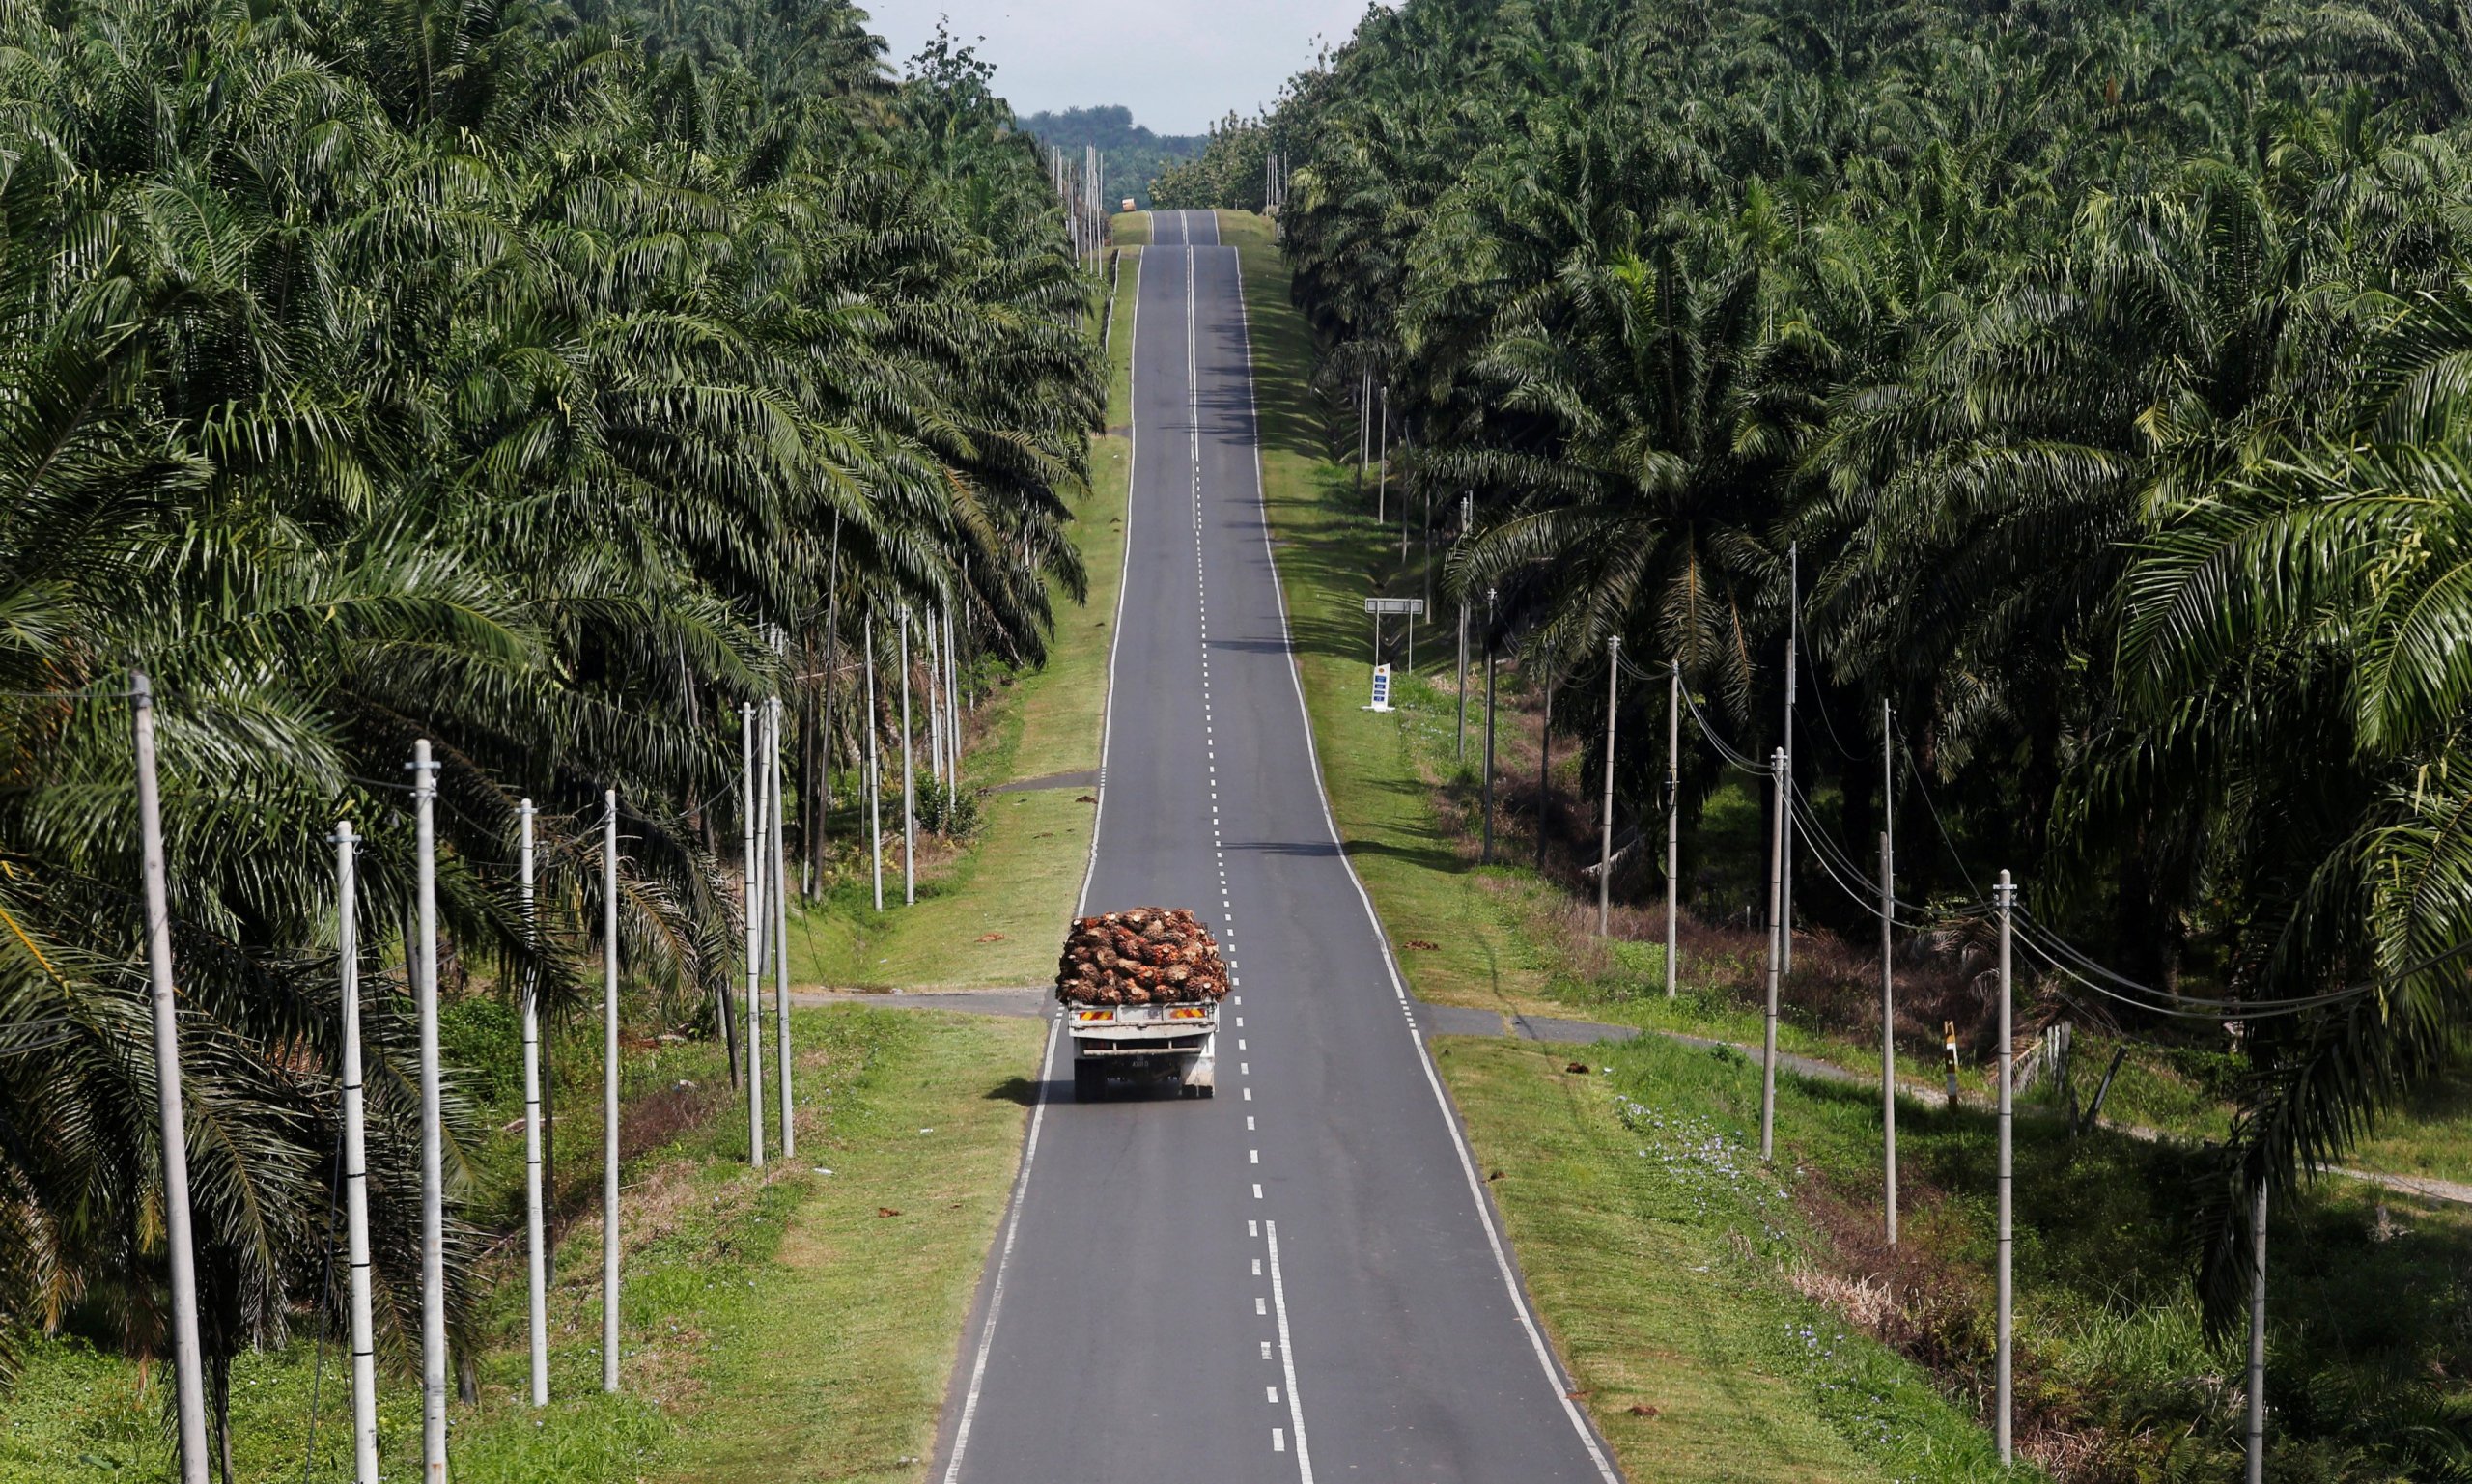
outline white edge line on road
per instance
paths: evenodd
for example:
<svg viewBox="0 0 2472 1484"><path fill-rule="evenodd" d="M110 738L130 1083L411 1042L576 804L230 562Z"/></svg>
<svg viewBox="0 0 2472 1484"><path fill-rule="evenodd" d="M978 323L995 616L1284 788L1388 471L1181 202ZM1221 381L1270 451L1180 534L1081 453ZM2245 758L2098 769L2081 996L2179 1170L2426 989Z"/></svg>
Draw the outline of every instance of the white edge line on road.
<svg viewBox="0 0 2472 1484"><path fill-rule="evenodd" d="M1122 630L1123 608L1128 581L1134 517L1134 494L1138 457L1138 421L1134 406L1138 385L1138 325L1141 281L1146 265L1147 245L1137 259L1134 306L1128 352L1128 462L1123 546L1120 561L1118 603L1110 621L1113 626L1110 646L1107 693L1103 708L1102 749L1091 840L1085 865L1084 882L1076 906L1076 916L1086 915L1103 824L1109 762L1112 732L1114 681Z"/></svg>
<svg viewBox="0 0 2472 1484"><path fill-rule="evenodd" d="M1456 1115L1442 1085L1430 1052L1412 1022L1409 1031L1466 1177L1470 1192L1504 1285L1542 1370L1605 1484L1621 1484L1620 1477L1589 1424L1569 1394L1570 1385L1542 1336L1503 1244ZM1262 479L1258 414L1251 362L1250 310L1245 299L1241 248L1231 248L1237 265L1237 298L1242 327L1249 416L1256 471L1256 500L1265 546L1308 755L1329 835L1352 882L1382 950L1386 970L1399 998L1405 1000L1404 982L1378 915L1336 827L1319 760L1276 557ZM1296 1398L1291 1375L1290 1399Z"/></svg>
<svg viewBox="0 0 2472 1484"><path fill-rule="evenodd" d="M1043 1087L1051 1077L1061 1020L1053 1019L1040 1069L1041 1095L1033 1110L1020 1169L1009 1203L1004 1232L970 1375L943 1484L958 1484L989 1358L1009 1263L1033 1165L1046 1105ZM1146 248L1137 259L1134 309L1128 351L1128 460L1124 545L1120 565L1118 601L1110 646L1108 694L1103 710L1102 751L1091 842L1076 915L1085 915L1104 815L1108 760L1112 728L1114 681L1133 531L1135 476L1138 458L1138 421L1131 402L1138 384L1138 319L1142 266L1146 260Z"/></svg>
<svg viewBox="0 0 2472 1484"><path fill-rule="evenodd" d="M1278 1340L1301 1484L1312 1484L1313 1477L1302 1411L1284 1294L1275 1218L1264 1223Z"/></svg>
<svg viewBox="0 0 2472 1484"><path fill-rule="evenodd" d="M979 1402L1009 1266L1047 1105L1043 1091L1030 1120L1021 1169L1016 1182L969 1381L956 1431L953 1453L944 1476L945 1484L958 1484L975 1411ZM1061 1017L1051 1018L1051 1031L1042 1059L1040 1078L1042 1090L1049 1078L1062 1023Z"/></svg>

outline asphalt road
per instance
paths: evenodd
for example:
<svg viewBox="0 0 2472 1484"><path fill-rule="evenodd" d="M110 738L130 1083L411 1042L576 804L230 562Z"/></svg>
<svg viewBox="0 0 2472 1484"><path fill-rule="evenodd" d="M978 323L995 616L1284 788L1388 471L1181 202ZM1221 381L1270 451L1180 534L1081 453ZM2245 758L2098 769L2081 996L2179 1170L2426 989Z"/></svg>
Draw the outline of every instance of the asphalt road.
<svg viewBox="0 0 2472 1484"><path fill-rule="evenodd" d="M1154 245L1141 255L1135 344L1132 508L1094 849L1083 910L1187 905L1210 921L1229 953L1235 991L1223 1010L1216 1099L1074 1100L1065 1051L1054 1032L1023 1169L962 1349L933 1477L954 1484L1242 1484L1354 1480L1399 1484L1555 1484L1617 1478L1541 1341L1382 938L1326 814L1265 535L1238 264L1208 213L1158 213Z"/></svg>

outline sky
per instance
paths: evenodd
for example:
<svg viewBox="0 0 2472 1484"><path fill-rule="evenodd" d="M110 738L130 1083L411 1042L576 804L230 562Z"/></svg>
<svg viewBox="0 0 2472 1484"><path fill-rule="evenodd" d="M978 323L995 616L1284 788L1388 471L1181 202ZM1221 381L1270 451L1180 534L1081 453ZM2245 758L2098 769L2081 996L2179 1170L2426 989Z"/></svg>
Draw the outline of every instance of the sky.
<svg viewBox="0 0 2472 1484"><path fill-rule="evenodd" d="M931 37L940 16L997 69L995 85L1019 113L1116 103L1131 107L1136 122L1161 133L1197 134L1231 109L1247 115L1274 99L1282 81L1310 65L1322 41L1335 44L1352 32L1367 0L862 0L897 67Z"/></svg>

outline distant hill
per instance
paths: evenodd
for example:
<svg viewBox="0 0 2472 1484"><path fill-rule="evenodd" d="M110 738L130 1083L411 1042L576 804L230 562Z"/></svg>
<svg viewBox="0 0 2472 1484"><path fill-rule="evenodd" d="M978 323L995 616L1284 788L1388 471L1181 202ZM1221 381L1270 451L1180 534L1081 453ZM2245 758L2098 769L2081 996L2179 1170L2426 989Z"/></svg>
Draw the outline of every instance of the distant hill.
<svg viewBox="0 0 2472 1484"><path fill-rule="evenodd" d="M1166 165L1199 156L1208 140L1206 135L1161 135L1134 123L1130 109L1121 104L1034 113L1019 120L1019 126L1046 144L1062 149L1078 159L1084 147L1094 145L1105 153L1105 196L1111 204L1131 195L1141 210L1149 208L1149 182Z"/></svg>

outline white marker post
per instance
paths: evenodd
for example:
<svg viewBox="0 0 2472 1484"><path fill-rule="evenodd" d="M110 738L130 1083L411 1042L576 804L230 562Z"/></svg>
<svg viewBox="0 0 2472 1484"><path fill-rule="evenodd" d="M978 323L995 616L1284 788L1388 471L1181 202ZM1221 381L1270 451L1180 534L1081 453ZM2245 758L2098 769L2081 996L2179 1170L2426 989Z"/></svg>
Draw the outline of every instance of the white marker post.
<svg viewBox="0 0 2472 1484"><path fill-rule="evenodd" d="M142 672L132 672L134 770L140 820L152 1022L158 1097L163 1167L165 1230L171 1292L180 1469L183 1484L207 1484L209 1470L205 1423L202 1345L199 1332L183 1093L169 926L168 882L155 767L154 706L150 679Z"/></svg>
<svg viewBox="0 0 2472 1484"><path fill-rule="evenodd" d="M546 1303L547 1273L543 1178L544 1155L538 970L528 973L521 1000L521 1030L525 1137L525 1187L531 1400L534 1407L545 1407L549 1402ZM527 797L520 804L520 888L524 929L534 953L539 952L535 881L535 804Z"/></svg>
<svg viewBox="0 0 2472 1484"><path fill-rule="evenodd" d="M428 740L416 741L413 764L416 826L417 940L413 955L418 1018L422 1182L423 1454L427 1481L443 1484L448 1475L446 1423L446 1352L442 1214L442 1134L440 1119L436 912L434 819L436 765Z"/></svg>
<svg viewBox="0 0 2472 1484"><path fill-rule="evenodd" d="M367 1219L364 1090L358 980L355 895L355 836L349 821L340 821L331 841L337 846L337 937L342 1033L341 1097L344 1131L344 1165L355 1484L378 1484L379 1465L370 1253Z"/></svg>

